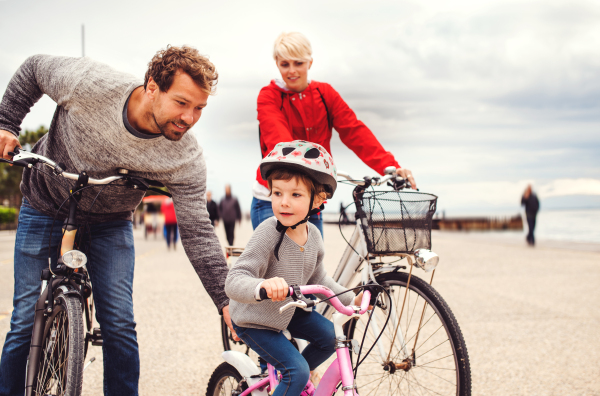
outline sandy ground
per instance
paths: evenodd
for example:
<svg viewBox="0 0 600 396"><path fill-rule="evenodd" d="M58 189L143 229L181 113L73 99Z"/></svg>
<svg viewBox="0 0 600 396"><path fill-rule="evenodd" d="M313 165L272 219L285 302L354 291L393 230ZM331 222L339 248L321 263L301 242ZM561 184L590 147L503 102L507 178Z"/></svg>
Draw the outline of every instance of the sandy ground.
<svg viewBox="0 0 600 396"><path fill-rule="evenodd" d="M600 395L600 265L600 249L596 246L579 248L576 244L541 243L535 249L525 246L524 241L508 238L494 238L475 234L433 233L433 249L442 257L433 283L453 310L463 331L471 361L473 386L473 395ZM140 395L203 395L211 372L221 361L219 317L210 299L204 290L180 245L175 251L168 251L162 238L145 240L140 229L136 231L136 263L134 300L141 359ZM4 232L0 237L0 344L8 331L12 297L13 277L12 252L14 236ZM102 395L102 368L101 349L93 347L89 355L98 358L85 372L84 395ZM345 245L336 226L325 226L326 265L332 273ZM251 234L250 224L246 222L236 231L236 244L243 245ZM223 241L224 235L223 227L216 230Z"/></svg>

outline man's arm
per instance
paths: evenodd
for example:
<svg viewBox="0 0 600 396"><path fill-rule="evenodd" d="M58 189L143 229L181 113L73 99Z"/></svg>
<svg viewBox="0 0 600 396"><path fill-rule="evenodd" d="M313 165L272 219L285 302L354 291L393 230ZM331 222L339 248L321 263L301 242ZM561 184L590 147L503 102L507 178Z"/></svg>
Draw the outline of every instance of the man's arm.
<svg viewBox="0 0 600 396"><path fill-rule="evenodd" d="M67 108L72 94L85 74L86 68L82 66L81 58L58 57L46 55L35 55L27 59L19 68L13 76L7 87L0 105L0 130L9 131L18 137L21 123L34 104L45 94L49 96L60 106Z"/></svg>
<svg viewBox="0 0 600 396"><path fill-rule="evenodd" d="M187 255L192 265L196 271L204 287L220 313L229 302L224 290L225 281L228 269L221 245L211 225L206 206L205 194L206 190L206 166L200 153L196 158L190 161L190 165L182 173L179 177L175 176L176 183L167 183L167 187L172 194L182 242Z"/></svg>
<svg viewBox="0 0 600 396"><path fill-rule="evenodd" d="M20 146L18 139L21 123L34 104L41 98L44 93L49 95L58 105L66 106L71 94L81 79L82 71L76 58L56 57L45 55L36 55L27 59L14 74L7 87L0 103L0 156L5 159L10 159L8 152L14 151L15 147Z"/></svg>

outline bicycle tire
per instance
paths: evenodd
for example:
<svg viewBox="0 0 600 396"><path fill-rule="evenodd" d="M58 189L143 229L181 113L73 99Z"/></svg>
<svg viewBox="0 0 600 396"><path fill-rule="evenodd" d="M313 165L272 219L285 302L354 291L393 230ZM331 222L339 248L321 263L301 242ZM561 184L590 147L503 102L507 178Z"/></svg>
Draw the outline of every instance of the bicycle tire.
<svg viewBox="0 0 600 396"><path fill-rule="evenodd" d="M239 382L242 381L242 377L238 370L227 362L223 362L215 369L209 380L207 387L206 396L232 395L232 391L236 390L240 392L240 393L247 389L247 384Z"/></svg>
<svg viewBox="0 0 600 396"><path fill-rule="evenodd" d="M41 396L50 394L58 396L79 396L82 392L84 353L84 344L83 315L80 300L75 296L59 294L55 299L53 311L47 318L43 334L39 368L33 385L33 396Z"/></svg>
<svg viewBox="0 0 600 396"><path fill-rule="evenodd" d="M94 310L93 305L93 300L91 296L89 298L84 300L84 310L83 310L85 321L85 325L86 335L84 338L84 358L86 357L89 349L89 345L91 341L87 334L92 333L93 329L93 314Z"/></svg>
<svg viewBox="0 0 600 396"><path fill-rule="evenodd" d="M471 396L471 379L469 358L464 338L454 314L439 293L430 284L415 276L411 276L408 295L404 298L409 275L404 272L391 272L376 275L377 282L387 288L392 299L392 309L398 317L401 311L400 325L392 346L390 341L394 335L399 320L391 318L385 331L379 341L380 345L375 345L371 353L358 368L357 377L358 392L361 396L393 394L428 394L466 396ZM372 345L388 314L387 310L377 308L371 320L379 329L375 335L369 329L363 346L361 360ZM351 322L348 331L348 337L361 343L368 317L364 316ZM405 340L403 349L401 339Z"/></svg>

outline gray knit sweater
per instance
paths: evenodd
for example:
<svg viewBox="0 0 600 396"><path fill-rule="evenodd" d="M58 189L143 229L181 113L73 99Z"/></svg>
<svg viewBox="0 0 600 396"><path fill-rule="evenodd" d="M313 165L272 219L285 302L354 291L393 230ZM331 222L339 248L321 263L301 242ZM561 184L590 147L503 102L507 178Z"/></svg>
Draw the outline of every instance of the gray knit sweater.
<svg viewBox="0 0 600 396"><path fill-rule="evenodd" d="M131 92L143 83L138 79L87 58L74 58L38 55L28 58L15 74L7 87L0 105L0 129L8 130L18 136L21 122L34 104L46 93L58 106L48 133L34 146L33 151L65 165L68 172L78 173L85 170L91 177L102 178L117 174L117 168L129 169L132 174L159 181L165 184L173 196L183 246L194 268L219 311L229 303L224 291L227 268L220 244L211 225L206 208L205 194L206 186L206 168L202 149L190 131L178 142L170 141L161 136L151 139L138 138L126 130L123 119L123 108ZM68 196L68 191L62 183L42 173L25 169L20 190L36 210L53 217L58 208ZM144 193L130 188L118 187L106 187L93 206L89 218L94 223L116 220L131 220L133 211L140 203ZM81 203L83 208L89 208L100 188L93 188L84 193ZM67 204L65 209L59 218L66 217Z"/></svg>
<svg viewBox="0 0 600 396"><path fill-rule="evenodd" d="M280 314L278 309L292 300L291 298L278 302L267 300L259 302L255 300L255 293L257 285L267 279L275 277L284 278L289 285L308 285L317 284L326 286L336 293L340 293L346 290L327 275L323 265L324 247L321 235L317 227L312 224L308 223L308 240L304 246L300 246L286 235L280 247L279 254L281 261L277 261L274 255L274 247L279 240L280 234L276 229L277 220L274 216L263 222L254 232L243 253L229 272L225 285L225 291L231 300L230 309L230 315L235 324L239 326L263 329L280 330L286 329L294 313L294 309L289 309ZM354 294L350 292L338 297L344 305L353 304ZM317 294L321 299L326 296Z"/></svg>

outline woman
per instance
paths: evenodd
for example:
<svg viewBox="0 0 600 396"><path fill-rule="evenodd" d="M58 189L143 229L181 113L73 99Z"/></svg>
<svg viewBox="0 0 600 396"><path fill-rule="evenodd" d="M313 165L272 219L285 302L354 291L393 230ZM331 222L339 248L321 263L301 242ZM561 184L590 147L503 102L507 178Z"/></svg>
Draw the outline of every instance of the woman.
<svg viewBox="0 0 600 396"><path fill-rule="evenodd" d="M400 176L407 178L416 190L416 184L411 171L400 167L393 155L384 149L369 129L361 122L337 92L329 84L308 80L308 72L313 62L311 45L303 34L295 32L281 34L275 42L273 56L282 78L276 79L261 89L257 101L260 145L263 159L279 142L303 140L321 144L329 153L333 127L338 132L343 143L358 155L363 162L382 175L386 167L393 166L397 168ZM253 200L251 208L252 223L255 228L266 219L273 216L267 182L261 178L260 171L257 169L257 178L253 188ZM311 216L310 220L323 234L321 214Z"/></svg>

